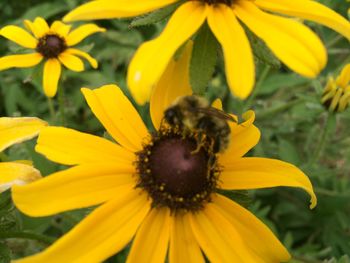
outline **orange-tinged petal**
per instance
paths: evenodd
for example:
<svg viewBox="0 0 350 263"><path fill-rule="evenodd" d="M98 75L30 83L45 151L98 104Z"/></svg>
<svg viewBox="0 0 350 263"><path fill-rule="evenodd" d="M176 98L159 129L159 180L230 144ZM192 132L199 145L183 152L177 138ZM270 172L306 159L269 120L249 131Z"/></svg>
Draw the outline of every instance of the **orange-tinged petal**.
<svg viewBox="0 0 350 263"><path fill-rule="evenodd" d="M11 25L10 25L3 27L0 31L0 35L14 42L23 47L28 48L35 49L38 41L33 36L23 29L17 26Z"/></svg>
<svg viewBox="0 0 350 263"><path fill-rule="evenodd" d="M123 249L130 241L147 214L150 208L149 200L147 200L147 195L135 190L126 194L118 196L113 200L102 205L84 219L70 231L47 249L40 253L14 262L19 263L29 263L48 262L53 263L72 262L76 263L97 262L102 262L109 257Z"/></svg>
<svg viewBox="0 0 350 263"><path fill-rule="evenodd" d="M0 193L10 188L14 185L24 185L39 179L41 178L41 175L39 171L31 166L22 163L14 162L0 162Z"/></svg>
<svg viewBox="0 0 350 263"><path fill-rule="evenodd" d="M113 162L120 164L132 164L135 158L135 155L116 144L106 139L92 135L76 131L75 130L61 127L47 127L41 131L38 140L36 147L36 151L44 155L49 159L56 162L67 165Z"/></svg>
<svg viewBox="0 0 350 263"><path fill-rule="evenodd" d="M33 53L31 54L13 55L5 56L0 58L0 70L5 70L11 68L25 68L34 66L38 64L42 61L43 57L41 54L37 53Z"/></svg>
<svg viewBox="0 0 350 263"><path fill-rule="evenodd" d="M126 263L150 263L148 262L157 263L164 263L166 255L168 246L170 231L170 225L171 221L170 214L170 209L166 208L153 208L147 216L137 232L127 259Z"/></svg>
<svg viewBox="0 0 350 263"><path fill-rule="evenodd" d="M241 158L242 159L233 160L229 163L226 163L223 171L220 176L221 188L226 189L233 189L237 190L242 189L254 189L274 187L280 186L297 187L304 189L311 197L310 208L314 208L317 204L317 200L311 183L308 177L299 169L293 165L279 160L264 158L251 157Z"/></svg>
<svg viewBox="0 0 350 263"><path fill-rule="evenodd" d="M70 32L66 38L66 42L68 46L73 46L77 44L90 35L91 35L98 32L104 32L107 30L96 25L94 24L86 24L77 28Z"/></svg>
<svg viewBox="0 0 350 263"><path fill-rule="evenodd" d="M61 65L59 61L57 59L53 58L54 59L49 59L45 62L43 76L43 84L44 92L47 97L54 97L56 94L58 86L59 79L61 74Z"/></svg>
<svg viewBox="0 0 350 263"><path fill-rule="evenodd" d="M64 21L87 20L104 19L117 18L121 18L137 16L142 14L147 13L165 6L178 1L179 0L141 0L143 1L135 0L116 0L112 1L108 0L99 0L97 1L91 1L85 4L78 7L66 15L63 19Z"/></svg>
<svg viewBox="0 0 350 263"><path fill-rule="evenodd" d="M92 57L87 53L77 49L73 48L69 48L65 50L65 54L66 53L78 56L85 59L90 63L92 67L96 69L98 66L98 62Z"/></svg>
<svg viewBox="0 0 350 263"><path fill-rule="evenodd" d="M248 247L256 254L266 262L287 262L291 257L286 249L274 235L271 230L250 212L231 200L221 195L216 195L213 199L213 204L220 212L223 215L227 218L235 228L243 239Z"/></svg>
<svg viewBox="0 0 350 263"><path fill-rule="evenodd" d="M259 258L258 259L246 245L237 231L215 206L209 203L210 204L206 204L205 208L199 212L190 214L190 221L193 233L196 239L203 251L211 262L223 262L227 263L232 262L262 262Z"/></svg>
<svg viewBox="0 0 350 263"><path fill-rule="evenodd" d="M41 129L45 127L47 124L46 122L34 117L19 117L15 118L5 117L0 117L0 152L4 150L8 147L14 144L19 143L31 139L36 136L37 136Z"/></svg>
<svg viewBox="0 0 350 263"><path fill-rule="evenodd" d="M161 123L163 116L163 114L167 107L178 97L192 94L192 90L190 84L189 78L189 74L190 60L193 46L193 42L189 41L186 45L182 54L181 53L181 57L176 60L173 58L169 63L167 67L161 77L159 81L153 89L151 98L150 103L150 112L153 124L156 129L158 129Z"/></svg>
<svg viewBox="0 0 350 263"><path fill-rule="evenodd" d="M244 100L251 92L253 88L255 80L255 71L253 55L248 39L242 27L237 20L231 8L223 3L218 5L213 5L209 8L208 17L208 23L211 29L223 48L225 63L225 70L229 86L234 95Z"/></svg>
<svg viewBox="0 0 350 263"><path fill-rule="evenodd" d="M274 52L276 56L292 70L306 77L316 77L325 65L327 61L327 57L326 50L318 36L308 28L295 20L269 14L260 10L252 3L248 1L242 1L234 7L234 11L241 21L245 24L259 37L266 42L267 46Z"/></svg>
<svg viewBox="0 0 350 263"><path fill-rule="evenodd" d="M17 207L23 212L31 216L46 216L74 209L87 207L99 204L115 198L118 195L124 195L133 190L136 184L136 182L132 175L135 171L134 167L130 165L114 163L106 163L98 164L94 163L77 166L66 170L55 173L29 185L23 186L13 187L12 197Z"/></svg>
<svg viewBox="0 0 350 263"><path fill-rule="evenodd" d="M205 21L207 14L207 5L197 1L189 1L178 8L172 16L160 36L153 40L147 42L140 46L136 52L129 66L127 80L129 89L138 104L143 104L150 99L151 93L154 86L160 79L176 50L187 40L192 36Z"/></svg>
<svg viewBox="0 0 350 263"><path fill-rule="evenodd" d="M106 85L94 90L83 88L82 91L88 104L95 115L114 139L125 148L133 152L138 151L142 149L142 142L149 134L146 127L138 113L129 100L123 93L120 88L115 85Z"/></svg>
<svg viewBox="0 0 350 263"><path fill-rule="evenodd" d="M171 232L170 236L169 257L169 262L172 263L192 262L199 263L204 263L205 261L199 246L193 234L190 223L188 214L177 214L172 217Z"/></svg>
<svg viewBox="0 0 350 263"><path fill-rule="evenodd" d="M50 31L55 33L61 37L64 38L66 38L71 28L71 25L67 25L63 23L60 21L54 21L51 26L50 29Z"/></svg>
<svg viewBox="0 0 350 263"><path fill-rule="evenodd" d="M66 52L62 52L58 57L59 61L66 67L71 70L76 72L80 72L84 70L84 65L82 60L76 56Z"/></svg>
<svg viewBox="0 0 350 263"><path fill-rule="evenodd" d="M305 0L292 0L294 1L286 0L257 0L253 3L266 10L283 14L293 16L295 16L322 24L334 30L343 35L350 40L350 24L348 20L337 13L331 9L322 4L315 1Z"/></svg>

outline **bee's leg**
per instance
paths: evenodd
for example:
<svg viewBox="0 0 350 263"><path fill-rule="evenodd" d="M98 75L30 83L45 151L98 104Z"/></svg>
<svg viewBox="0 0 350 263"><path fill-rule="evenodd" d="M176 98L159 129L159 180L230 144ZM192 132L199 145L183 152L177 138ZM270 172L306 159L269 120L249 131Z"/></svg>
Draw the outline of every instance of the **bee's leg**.
<svg viewBox="0 0 350 263"><path fill-rule="evenodd" d="M205 133L199 132L201 133L197 133L196 139L197 145L196 149L191 152L191 154L195 154L199 152L202 147L205 147L205 143L207 139L207 135Z"/></svg>

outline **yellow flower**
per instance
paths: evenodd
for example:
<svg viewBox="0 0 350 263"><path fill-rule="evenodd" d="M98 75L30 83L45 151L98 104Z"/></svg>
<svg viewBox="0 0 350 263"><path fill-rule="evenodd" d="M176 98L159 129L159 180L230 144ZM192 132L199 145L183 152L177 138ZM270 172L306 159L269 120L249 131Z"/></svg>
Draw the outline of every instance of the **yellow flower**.
<svg viewBox="0 0 350 263"><path fill-rule="evenodd" d="M19 209L30 216L45 216L84 207L98 206L95 210L55 243L44 251L15 262L48 262L52 263L71 262L101 262L121 250L133 239L127 262L164 262L168 251L169 262L205 262L203 252L211 262L276 262L287 261L290 257L288 252L268 228L251 213L233 201L218 193L216 189L253 189L280 186L300 187L311 195L311 207L316 206L316 199L310 182L306 175L293 165L277 160L262 158L241 157L259 141L260 132L253 124L255 114L251 111L244 115L245 119L243 124L231 123L231 142L228 149L222 154L215 155L204 146L195 154L195 141L183 134L179 135L175 130L163 125L163 112L177 96L191 93L188 83L188 68L190 53L188 48L177 62L171 61L152 96L150 108L152 119L156 132L150 134L133 105L116 85L108 85L92 90L83 87L82 91L92 111L117 143L92 135L61 127L47 127L40 133L36 150L55 162L75 166L69 169L58 172L30 185L13 187L13 201Z"/></svg>
<svg viewBox="0 0 350 263"><path fill-rule="evenodd" d="M350 62L342 70L340 74L335 81L333 77L329 77L326 87L325 87L321 101L323 105L333 112L334 111L342 112L349 106L350 102Z"/></svg>
<svg viewBox="0 0 350 263"><path fill-rule="evenodd" d="M327 56L325 48L315 33L299 22L273 13L290 16L294 16L313 21L329 27L342 34L350 40L350 24L346 19L322 4L309 0L194 0L192 1L184 1L171 17L166 27L159 37L143 44L137 51L129 67L128 74L128 85L134 97L138 103L143 104L149 99L153 85L158 81L166 66L177 49L196 32L206 20L222 47L225 60L225 69L228 83L231 90L235 95L243 99L251 93L255 80L255 74L253 57L250 45L244 30L240 22L244 24L256 35L264 41L280 60L292 70L306 77L314 77L325 67ZM132 0L96 0L87 3L77 8L65 16L65 21L112 18L134 17L180 1L177 0L146 0L142 1Z"/></svg>
<svg viewBox="0 0 350 263"><path fill-rule="evenodd" d="M84 58L90 63L93 68L97 68L98 62L88 54L78 49L71 48L93 33L106 31L94 24L86 24L81 26L70 32L71 26L58 21L53 22L50 28L46 22L42 17L38 17L32 22L26 19L24 23L27 28L32 34L19 27L12 25L5 26L0 31L0 35L12 41L25 48L34 49L34 53L27 54L11 55L0 58L0 70L3 70L16 67L21 68L32 67L38 64L44 59L46 60L43 73L43 85L44 91L47 97L51 97L55 96L59 79L61 74L61 63L70 70L79 72L84 70L84 65L82 61L79 57Z"/></svg>
<svg viewBox="0 0 350 263"><path fill-rule="evenodd" d="M16 118L0 117L0 152L1 152L10 146L32 138L36 136L43 127L47 125L47 123L39 119L35 118L24 117L20 118ZM31 166L28 161L17 161L15 162L0 162L0 193L8 189L13 185L22 185L36 180L41 178L40 172Z"/></svg>

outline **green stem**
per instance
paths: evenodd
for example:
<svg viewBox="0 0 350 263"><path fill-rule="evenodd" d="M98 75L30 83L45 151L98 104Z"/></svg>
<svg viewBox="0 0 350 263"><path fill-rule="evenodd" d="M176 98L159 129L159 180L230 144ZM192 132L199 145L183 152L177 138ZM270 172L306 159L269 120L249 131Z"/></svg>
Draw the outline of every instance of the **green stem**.
<svg viewBox="0 0 350 263"><path fill-rule="evenodd" d="M276 114L284 111L290 108L303 102L304 102L304 100L300 98L281 105L276 106L260 112L259 114L257 111L257 119L262 120L260 119L264 119Z"/></svg>
<svg viewBox="0 0 350 263"><path fill-rule="evenodd" d="M53 243L55 239L44 235L34 233L26 232L0 232L0 239L3 238L21 238L35 240L49 245Z"/></svg>
<svg viewBox="0 0 350 263"><path fill-rule="evenodd" d="M56 121L55 120L56 113L54 107L52 98L47 98L48 104L48 106L52 122Z"/></svg>
<svg viewBox="0 0 350 263"><path fill-rule="evenodd" d="M61 120L61 125L64 126L65 126L66 119L65 116L65 107L64 103L65 99L64 90L62 86L58 88L58 95L59 109Z"/></svg>

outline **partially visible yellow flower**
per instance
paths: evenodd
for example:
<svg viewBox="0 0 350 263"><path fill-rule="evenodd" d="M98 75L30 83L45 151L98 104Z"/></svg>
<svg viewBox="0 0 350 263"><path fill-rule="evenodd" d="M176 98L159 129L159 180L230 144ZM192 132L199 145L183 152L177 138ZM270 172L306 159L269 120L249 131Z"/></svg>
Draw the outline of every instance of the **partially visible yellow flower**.
<svg viewBox="0 0 350 263"><path fill-rule="evenodd" d="M41 129L47 125L47 123L37 118L21 117L23 118L16 118L0 117L0 152L1 152L11 145L19 143L23 141L28 140L34 137L38 134ZM29 161L16 161L14 162L0 162L0 193L8 189L13 185L23 185L41 178L40 172L31 166Z"/></svg>
<svg viewBox="0 0 350 263"><path fill-rule="evenodd" d="M172 61L153 92L150 107L155 132L150 133L132 104L116 85L108 85L92 90L83 87L82 91L92 111L117 143L92 135L61 127L49 127L41 130L36 149L50 160L74 167L53 174L29 185L13 187L12 195L15 205L22 211L31 216L46 216L74 209L95 206L99 206L71 230L44 251L17 261L23 263L60 263L64 262L85 263L101 262L122 250L128 243L133 242L126 262L131 263L149 262L154 263L181 263L185 262L204 263L206 257L212 262L233 262L246 263L285 262L290 259L289 253L269 229L249 211L220 193L217 189L254 189L280 186L299 187L311 195L311 209L317 202L311 183L306 175L293 165L277 160L253 157L242 157L259 142L260 132L254 124L254 112L250 111L244 114L244 124L230 123L230 146L224 153L215 154L205 145L196 153L196 140L189 134L180 134L178 129L163 125L164 110L179 96L190 93L188 82L188 68L190 53L188 48L177 62Z"/></svg>
<svg viewBox="0 0 350 263"><path fill-rule="evenodd" d="M143 44L137 51L129 66L127 82L130 89L136 101L142 105L149 100L152 88L159 79L171 58L178 48L196 33L206 21L223 48L227 81L232 92L238 97L244 99L251 93L255 82L255 75L254 62L250 44L241 23L245 24L252 32L264 41L280 60L292 70L306 77L315 77L325 66L327 59L326 49L316 34L307 27L295 20L284 17L284 15L298 17L325 25L342 34L350 40L350 24L346 19L324 5L311 0L192 0L184 1L173 14L164 30L159 37ZM111 18L135 17L180 1L178 0L95 0L87 3L77 8L65 16L65 21Z"/></svg>
<svg viewBox="0 0 350 263"><path fill-rule="evenodd" d="M336 111L341 112L345 110L349 106L350 102L350 62L342 70L339 76L335 79L331 76L328 80L326 87L325 87L321 101L323 105L325 105L331 112Z"/></svg>
<svg viewBox="0 0 350 263"><path fill-rule="evenodd" d="M32 34L17 26L11 25L3 27L0 31L0 35L12 41L25 48L33 49L35 53L11 55L0 58L0 70L12 68L21 68L32 67L38 64L45 58L43 77L43 86L46 96L51 97L55 96L59 79L61 74L61 63L70 70L79 72L84 70L84 65L82 61L79 57L86 59L90 63L93 68L97 68L98 62L88 54L78 49L71 48L90 35L97 32L105 32L104 28L99 27L94 24L85 24L70 32L71 25L67 25L59 21L54 21L50 27L42 17L38 17L32 22L26 19L24 23L27 28Z"/></svg>

